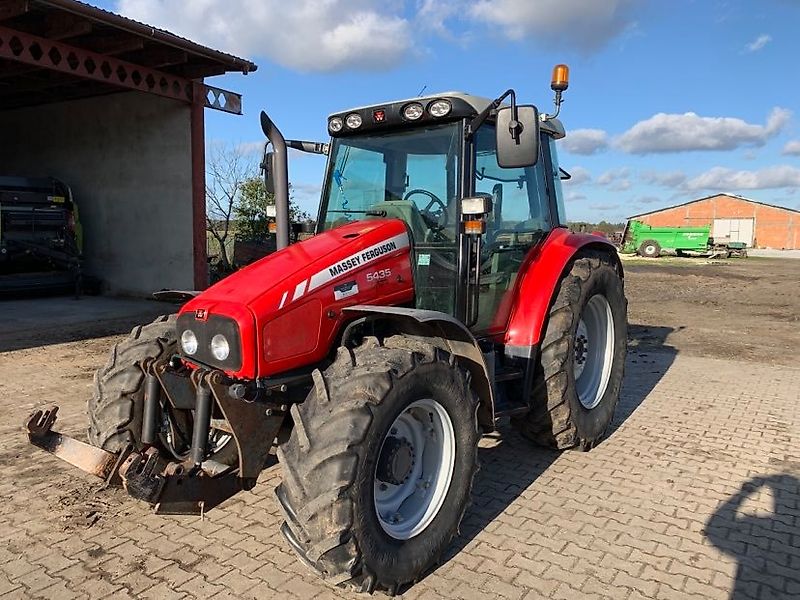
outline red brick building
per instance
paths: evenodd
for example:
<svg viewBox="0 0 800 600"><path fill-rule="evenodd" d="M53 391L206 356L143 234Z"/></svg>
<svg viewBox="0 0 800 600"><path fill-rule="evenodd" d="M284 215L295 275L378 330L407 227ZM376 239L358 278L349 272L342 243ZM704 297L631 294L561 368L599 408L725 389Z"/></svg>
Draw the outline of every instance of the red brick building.
<svg viewBox="0 0 800 600"><path fill-rule="evenodd" d="M729 194L717 194L674 206L629 217L653 226L698 226L711 225L713 238L745 242L750 247L784 249L800 249L800 211L768 204Z"/></svg>

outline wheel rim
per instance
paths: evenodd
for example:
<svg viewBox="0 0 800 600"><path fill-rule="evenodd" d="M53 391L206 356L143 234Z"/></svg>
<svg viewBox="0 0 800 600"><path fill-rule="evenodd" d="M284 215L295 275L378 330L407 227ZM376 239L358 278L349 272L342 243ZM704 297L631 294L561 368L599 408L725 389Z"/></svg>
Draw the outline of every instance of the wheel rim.
<svg viewBox="0 0 800 600"><path fill-rule="evenodd" d="M385 532L395 539L406 540L420 534L435 518L442 506L450 486L455 462L455 437L452 422L446 410L433 399L422 399L411 404L396 418L383 440L374 474L374 504L379 523Z"/></svg>
<svg viewBox="0 0 800 600"><path fill-rule="evenodd" d="M610 305L604 296L597 294L590 298L583 310L577 328L574 344L574 361L573 370L577 395L584 408L591 410L600 403L606 390L612 369L615 345L613 316Z"/></svg>

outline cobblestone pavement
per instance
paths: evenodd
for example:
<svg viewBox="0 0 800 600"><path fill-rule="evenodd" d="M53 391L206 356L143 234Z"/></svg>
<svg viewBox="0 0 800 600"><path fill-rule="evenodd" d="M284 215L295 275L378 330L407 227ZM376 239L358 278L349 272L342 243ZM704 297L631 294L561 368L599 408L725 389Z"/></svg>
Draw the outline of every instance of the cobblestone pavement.
<svg viewBox="0 0 800 600"><path fill-rule="evenodd" d="M557 453L535 449L506 428L481 442L482 469L463 529L442 565L404 595L408 598L690 598L787 598L800 596L800 420L800 369L695 357L666 352L643 354L630 354L623 398L610 438L593 451ZM84 406L94 370L103 360L110 338L0 353L0 400L3 416L0 434L0 596L4 598L313 598L346 597L345 593L324 586L298 562L279 533L280 513L272 492L280 476L279 466L264 472L256 488L199 518L156 516L119 492L98 492L93 479L26 445L19 425L33 407L57 400L61 405L60 430L79 435L85 426Z"/></svg>

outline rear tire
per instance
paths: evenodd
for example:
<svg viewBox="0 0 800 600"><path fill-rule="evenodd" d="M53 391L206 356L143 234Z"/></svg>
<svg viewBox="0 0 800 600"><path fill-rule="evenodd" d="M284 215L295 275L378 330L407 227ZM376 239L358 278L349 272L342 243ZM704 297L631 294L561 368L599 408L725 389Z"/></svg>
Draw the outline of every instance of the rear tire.
<svg viewBox="0 0 800 600"><path fill-rule="evenodd" d="M315 385L305 402L290 409L295 424L288 441L277 449L284 479L275 491L285 514L284 535L303 561L331 584L369 592L382 588L392 593L421 578L440 558L457 532L469 500L477 464L478 424L476 414L478 402L466 372L457 366L452 356L421 340L396 335L381 342L371 337L353 351L340 347L336 360L324 373L314 371ZM381 514L380 509L391 503L387 498L405 486L410 490L394 515ZM416 444L404 420L429 425L428 438ZM435 452L450 443L452 454ZM425 465L440 456L431 469ZM442 474L426 480L427 473Z"/></svg>
<svg viewBox="0 0 800 600"><path fill-rule="evenodd" d="M640 246L638 252L641 256L649 258L656 258L660 257L661 253L661 248L657 241L651 240L645 240Z"/></svg>
<svg viewBox="0 0 800 600"><path fill-rule="evenodd" d="M549 314L541 351L540 374L531 392L531 413L511 420L524 436L538 444L558 449L576 447L587 451L598 444L611 422L618 400L624 372L627 338L627 304L621 278L610 258L600 253L587 253L577 258L560 284Z"/></svg>

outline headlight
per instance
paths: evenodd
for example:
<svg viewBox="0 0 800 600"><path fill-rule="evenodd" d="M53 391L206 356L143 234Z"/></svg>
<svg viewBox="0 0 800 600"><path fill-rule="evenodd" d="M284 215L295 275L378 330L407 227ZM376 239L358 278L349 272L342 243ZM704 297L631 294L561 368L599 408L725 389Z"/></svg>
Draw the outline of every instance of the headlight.
<svg viewBox="0 0 800 600"><path fill-rule="evenodd" d="M452 107L450 102L446 100L436 100L430 104L428 109L431 115L435 117L443 117L450 113Z"/></svg>
<svg viewBox="0 0 800 600"><path fill-rule="evenodd" d="M181 345L184 352L188 355L193 355L197 352L198 348L198 340L194 332L188 329L183 331L181 335Z"/></svg>
<svg viewBox="0 0 800 600"><path fill-rule="evenodd" d="M329 120L328 126L330 131L335 133L340 131L343 127L343 121L341 117L334 117Z"/></svg>
<svg viewBox="0 0 800 600"><path fill-rule="evenodd" d="M402 112L403 117L408 120L417 120L423 116L424 110L423 106L419 103L415 102L407 105L403 107Z"/></svg>
<svg viewBox="0 0 800 600"><path fill-rule="evenodd" d="M211 351L213 355L217 360L222 361L226 360L230 353L230 346L226 337L220 333L213 336L210 345Z"/></svg>
<svg viewBox="0 0 800 600"><path fill-rule="evenodd" d="M358 129L362 124L362 117L356 113L352 113L347 116L345 121L347 126L352 129Z"/></svg>

